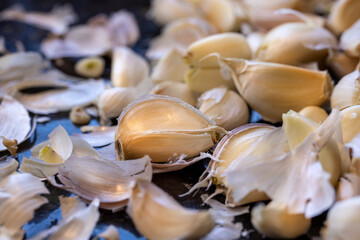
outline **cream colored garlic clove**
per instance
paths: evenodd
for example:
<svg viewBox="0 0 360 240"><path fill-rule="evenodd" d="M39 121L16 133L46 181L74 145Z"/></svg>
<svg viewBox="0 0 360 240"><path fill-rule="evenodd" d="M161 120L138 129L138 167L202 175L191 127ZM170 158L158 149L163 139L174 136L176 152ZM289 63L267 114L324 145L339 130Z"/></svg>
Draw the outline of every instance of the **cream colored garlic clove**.
<svg viewBox="0 0 360 240"><path fill-rule="evenodd" d="M78 61L75 65L74 69L77 74L84 77L95 78L100 76L103 74L105 66L105 61L100 57L87 57L89 58L84 58Z"/></svg>
<svg viewBox="0 0 360 240"><path fill-rule="evenodd" d="M136 86L147 79L149 74L149 65L145 59L131 50L130 48L124 47L119 47L121 48L116 48L113 52L111 70L111 83L116 87L131 87Z"/></svg>
<svg viewBox="0 0 360 240"><path fill-rule="evenodd" d="M355 105L342 110L341 112L342 114L341 126L342 130L344 143L347 143L351 141L356 135L360 134L360 105Z"/></svg>
<svg viewBox="0 0 360 240"><path fill-rule="evenodd" d="M197 105L196 104L196 99L194 94L186 84L181 82L163 81L155 86L150 93L161 95L164 95L181 99L183 101L193 106Z"/></svg>
<svg viewBox="0 0 360 240"><path fill-rule="evenodd" d="M263 203L256 206L252 209L251 216L251 222L255 228L257 230L268 237L276 239L286 239L299 237L301 235L306 233L310 227L311 223L311 219L305 217L304 214L292 214L288 211L286 206L280 203L272 202L265 207Z"/></svg>
<svg viewBox="0 0 360 240"><path fill-rule="evenodd" d="M310 119L319 124L323 123L328 116L327 112L322 108L317 106L308 106L299 111L299 114L309 119Z"/></svg>
<svg viewBox="0 0 360 240"><path fill-rule="evenodd" d="M206 92L205 92L200 96L198 105L201 112L202 112L211 119L215 121L218 126L222 127L227 130L231 130L239 126L247 123L249 119L249 111L246 103L241 97L241 96L234 92L225 88L215 88Z"/></svg>
<svg viewBox="0 0 360 240"><path fill-rule="evenodd" d="M343 33L341 36L340 41L340 48L343 50L350 56L359 58L360 56L360 19L359 19L349 28L345 31Z"/></svg>
<svg viewBox="0 0 360 240"><path fill-rule="evenodd" d="M256 53L258 50L265 36L265 34L260 32L252 32L246 36L246 40L252 52L252 58L254 58Z"/></svg>
<svg viewBox="0 0 360 240"><path fill-rule="evenodd" d="M84 108L77 106L79 107L74 107L70 112L69 117L72 123L79 125L84 125L90 122L91 118L91 116L86 112Z"/></svg>
<svg viewBox="0 0 360 240"><path fill-rule="evenodd" d="M256 8L274 10L285 8L295 9L301 11L306 9L309 3L304 3L304 1L300 0L279 0L271 1L253 0L245 0L244 2L248 7L252 8Z"/></svg>
<svg viewBox="0 0 360 240"><path fill-rule="evenodd" d="M333 52L329 57L327 61L327 64L334 74L340 79L344 77L345 75L349 74L355 70L357 65L359 62L359 58L354 58L349 56L345 53L339 52Z"/></svg>
<svg viewBox="0 0 360 240"><path fill-rule="evenodd" d="M181 158L188 158L196 156L201 152L209 149L218 141L220 136L226 132L223 128L215 126L215 123L198 110L178 99L160 95L145 95L134 101L124 109L118 120L118 124L115 136L115 145L119 159L132 159L149 155L153 162L167 162Z"/></svg>
<svg viewBox="0 0 360 240"><path fill-rule="evenodd" d="M328 18L328 24L334 33L339 34L343 32L356 22L360 17L360 11L358 11L360 8L360 2L357 0L337 0L333 5L329 15Z"/></svg>

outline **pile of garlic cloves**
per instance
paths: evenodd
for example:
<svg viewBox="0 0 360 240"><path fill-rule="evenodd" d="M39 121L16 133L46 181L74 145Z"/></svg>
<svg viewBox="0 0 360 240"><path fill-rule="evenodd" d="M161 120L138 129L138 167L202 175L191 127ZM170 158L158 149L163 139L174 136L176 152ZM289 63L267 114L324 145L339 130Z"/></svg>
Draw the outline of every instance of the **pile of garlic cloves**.
<svg viewBox="0 0 360 240"><path fill-rule="evenodd" d="M58 224L38 234L33 239L72 239L76 236L82 239L120 239L114 225L96 237L92 232L101 217L101 211L108 210L129 216L138 232L148 239L240 239L248 232L234 217L249 213L252 225L258 233L273 239L293 239L308 233L314 217L327 216L317 237L327 240L337 239L354 240L360 233L357 226L360 222L356 209L360 207L360 23L360 0L277 0L273 1L241 0L152 0L146 17L162 27L160 34L152 39L145 53L140 54L133 45L142 40L139 25L134 14L124 9L115 9L114 13L94 16L84 24L75 25L77 17L70 5L54 8L51 13L29 12L14 6L0 12L0 21L19 21L50 31L51 35L41 42L40 52L22 51L11 53L4 48L0 57L0 152L4 153L0 158L0 211L0 238L22 239L24 234L22 226L34 216L34 211L47 202L46 195L50 193L42 181L72 193L72 197L59 196L62 218ZM193 165L204 173L180 197L180 203L167 193L172 189L162 189L151 181L156 174L181 170L200 161L204 163ZM21 144L31 138L44 118L52 122L52 117L65 112L69 117L65 120L82 132L71 132L59 124L52 128L47 140L36 141L26 157ZM181 197L186 195L201 199L209 208L193 209L182 206ZM73 76L56 69L69 57L76 59L72 67Z"/></svg>

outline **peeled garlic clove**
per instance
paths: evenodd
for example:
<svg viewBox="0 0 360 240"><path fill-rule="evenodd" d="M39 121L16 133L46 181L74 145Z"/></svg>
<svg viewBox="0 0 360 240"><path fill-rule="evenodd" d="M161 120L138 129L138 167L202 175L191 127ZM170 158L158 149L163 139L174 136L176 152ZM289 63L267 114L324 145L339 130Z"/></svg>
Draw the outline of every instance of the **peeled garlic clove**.
<svg viewBox="0 0 360 240"><path fill-rule="evenodd" d="M81 76L85 77L94 78L98 77L102 75L104 71L105 64L104 60L100 57L87 57L89 58L84 58L80 60L76 63L74 68L76 73Z"/></svg>
<svg viewBox="0 0 360 240"><path fill-rule="evenodd" d="M207 211L202 211L184 208L170 196L158 187L150 182L138 181L134 187L131 196L127 209L127 212L131 218L137 230L148 239L153 240L190 239L199 239L206 234L213 228L215 224L211 214Z"/></svg>
<svg viewBox="0 0 360 240"><path fill-rule="evenodd" d="M360 211L360 196L355 196L357 197L352 198L342 201L336 203L330 210L327 215L327 218L324 226L321 231L321 235L322 239L327 240L335 240L339 239L350 240L357 239L360 234L360 230L358 226L360 222L359 216L358 212Z"/></svg>
<svg viewBox="0 0 360 240"><path fill-rule="evenodd" d="M69 116L70 120L75 124L79 125L83 125L89 123L91 119L91 117L83 108L78 106L79 107L73 107L75 108L71 109Z"/></svg>
<svg viewBox="0 0 360 240"><path fill-rule="evenodd" d="M280 203L272 202L267 205L261 204L258 205L253 208L251 214L251 222L255 228L257 230L268 237L276 239L282 239L295 238L301 235L306 233L310 227L311 223L311 219L304 216L304 214L293 214L288 211L286 206Z"/></svg>
<svg viewBox="0 0 360 240"><path fill-rule="evenodd" d="M164 95L178 98L187 103L193 106L197 105L196 104L196 99L194 94L186 84L181 82L163 81L155 86L150 93L161 95Z"/></svg>
<svg viewBox="0 0 360 240"><path fill-rule="evenodd" d="M344 77L345 75L349 74L355 70L359 60L358 58L354 58L349 56L344 53L339 52L335 52L330 55L328 61L327 59L327 64L335 75L340 79Z"/></svg>
<svg viewBox="0 0 360 240"><path fill-rule="evenodd" d="M308 106L299 111L299 114L309 119L310 119L319 124L323 123L328 116L327 112L322 108L317 106Z"/></svg>
<svg viewBox="0 0 360 240"><path fill-rule="evenodd" d="M200 152L208 150L218 141L220 136L225 130L216 126L214 122L207 118L203 113L178 99L160 95L145 95L132 102L122 113L118 120L118 124L115 136L115 144L119 159L130 159L137 158L149 155L153 162L167 162L178 158L183 155L188 158L198 155Z"/></svg>
<svg viewBox="0 0 360 240"><path fill-rule="evenodd" d="M149 66L146 60L141 56L132 51L130 48L124 47L114 48L112 59L111 72L111 83L116 87L130 87L137 86L141 82L147 79L149 74Z"/></svg>
<svg viewBox="0 0 360 240"><path fill-rule="evenodd" d="M356 0L337 0L333 5L329 15L328 18L328 24L331 29L334 33L339 34L346 30L347 29L357 21L360 17L360 12L357 10L360 9L360 2Z"/></svg>
<svg viewBox="0 0 360 240"><path fill-rule="evenodd" d="M100 95L97 102L97 106L99 111L100 117L104 120L111 118L119 117L123 109L124 108L135 98L135 94L133 89L129 88L115 87L116 88L112 88L104 90Z"/></svg>
<svg viewBox="0 0 360 240"><path fill-rule="evenodd" d="M201 39L191 44L188 49L186 55L187 60L191 66L202 67L219 67L218 61L216 57L210 57L203 59L208 55L212 53L219 53L222 57L251 59L251 50L245 38L242 34L238 33L222 33L209 36Z"/></svg>
<svg viewBox="0 0 360 240"><path fill-rule="evenodd" d="M221 72L220 68L190 68L186 73L185 77L185 81L191 90L198 93L202 93L209 90L213 88L224 86L230 89L235 89L234 81L230 78L224 78L224 77L221 73Z"/></svg>
<svg viewBox="0 0 360 240"><path fill-rule="evenodd" d="M223 59L222 70L224 75L231 74L238 91L251 108L260 113L264 120L272 122L277 122L281 121L281 115L291 109L298 111L307 106L320 106L328 99L333 87L329 74L324 71L317 71L296 67L281 64L251 61L236 59Z"/></svg>
<svg viewBox="0 0 360 240"><path fill-rule="evenodd" d="M360 72L357 68L356 70L345 76L338 82L334 88L333 92L331 96L331 107L333 108L337 108L340 110L346 109L345 108L360 104Z"/></svg>
<svg viewBox="0 0 360 240"><path fill-rule="evenodd" d="M247 123L249 119L249 111L246 103L241 97L241 96L234 92L225 88L215 88L202 94L199 99L199 110L211 119L215 121L218 126L222 127L227 130L231 130L239 126Z"/></svg>
<svg viewBox="0 0 360 240"><path fill-rule="evenodd" d="M351 141L354 137L360 133L360 105L355 105L342 110L341 112L342 114L341 126L342 130L344 143L347 143Z"/></svg>
<svg viewBox="0 0 360 240"><path fill-rule="evenodd" d="M346 52L349 56L356 57L360 57L360 20L357 20L352 26L342 33L340 40L340 48Z"/></svg>
<svg viewBox="0 0 360 240"><path fill-rule="evenodd" d="M151 78L154 83L158 83L164 81L170 81L183 82L184 80L184 75L187 69L187 65L184 62L182 58L182 54L177 50L175 49L170 50L165 56L160 59L153 69L151 76Z"/></svg>

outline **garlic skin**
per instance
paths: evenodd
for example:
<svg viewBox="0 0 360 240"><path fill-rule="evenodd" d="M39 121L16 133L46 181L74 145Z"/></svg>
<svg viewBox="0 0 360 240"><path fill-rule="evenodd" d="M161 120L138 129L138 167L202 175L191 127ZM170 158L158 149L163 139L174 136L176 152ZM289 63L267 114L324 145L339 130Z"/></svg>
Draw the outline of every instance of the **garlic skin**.
<svg viewBox="0 0 360 240"><path fill-rule="evenodd" d="M149 72L149 65L145 59L141 56L137 54L129 48L125 47L114 48L112 59L111 72L111 83L116 87L130 87L137 86L140 82L144 81L148 78Z"/></svg>
<svg viewBox="0 0 360 240"><path fill-rule="evenodd" d="M342 33L340 40L340 48L343 50L350 56L359 58L360 56L360 20L357 20L352 26Z"/></svg>
<svg viewBox="0 0 360 240"><path fill-rule="evenodd" d="M256 205L252 210L251 215L251 222L255 228L255 229L268 237L276 239L286 239L299 237L301 235L306 233L310 227L311 223L311 218L305 218L304 214L292 214L287 210L286 206L273 201L265 206L261 204Z"/></svg>
<svg viewBox="0 0 360 240"><path fill-rule="evenodd" d="M181 82L163 81L155 86L150 93L155 94L168 96L178 98L187 103L193 106L197 105L196 104L196 99L194 94L186 84Z"/></svg>
<svg viewBox="0 0 360 240"><path fill-rule="evenodd" d="M352 240L357 239L360 234L360 230L358 226L360 221L359 217L360 205L360 195L352 198L342 201L336 203L330 210L327 215L327 220L326 218L325 227L321 231L321 235L322 239L327 240L336 240L340 239L345 240Z"/></svg>
<svg viewBox="0 0 360 240"><path fill-rule="evenodd" d="M225 88L215 88L203 93L200 97L198 101L199 110L211 119L215 121L218 126L222 127L227 130L231 130L239 126L247 123L249 119L249 111L246 103L241 97L241 96L234 92Z"/></svg>
<svg viewBox="0 0 360 240"><path fill-rule="evenodd" d="M327 24L328 24L330 28L335 34L339 34L343 32L356 22L360 17L360 12L357 10L360 9L360 2L356 0L337 0L333 5L329 15Z"/></svg>
<svg viewBox="0 0 360 240"><path fill-rule="evenodd" d="M69 117L72 122L73 123L79 125L84 125L90 122L91 118L91 116L86 112L84 108L77 106L79 107L74 107L70 112Z"/></svg>
<svg viewBox="0 0 360 240"><path fill-rule="evenodd" d="M344 143L349 143L354 137L360 133L360 105L355 105L342 110L341 113L342 113L341 128L342 129L343 139Z"/></svg>
<svg viewBox="0 0 360 240"><path fill-rule="evenodd" d="M74 69L77 74L84 77L95 78L96 78L102 75L104 71L105 65L105 61L100 57L87 57L89 58L84 58L78 61L75 65Z"/></svg>
<svg viewBox="0 0 360 240"><path fill-rule="evenodd" d="M327 112L322 108L317 106L308 106L299 111L298 113L303 116L314 121L315 122L319 124L323 123L328 116Z"/></svg>
<svg viewBox="0 0 360 240"><path fill-rule="evenodd" d="M213 146L218 141L221 134L226 132L223 128L216 126L215 123L198 110L179 99L160 95L144 95L136 100L126 107L118 119L118 124L115 136L115 146L120 160L137 158L149 155L153 162L167 162L181 158L189 158L197 155Z"/></svg>

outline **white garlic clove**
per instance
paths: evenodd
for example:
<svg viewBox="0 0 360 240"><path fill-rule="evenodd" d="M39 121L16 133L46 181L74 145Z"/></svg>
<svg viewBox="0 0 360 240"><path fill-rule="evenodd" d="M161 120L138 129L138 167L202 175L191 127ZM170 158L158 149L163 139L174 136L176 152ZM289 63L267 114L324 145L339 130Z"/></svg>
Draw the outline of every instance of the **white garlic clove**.
<svg viewBox="0 0 360 240"><path fill-rule="evenodd" d="M164 95L178 98L187 103L193 106L197 105L196 104L196 99L194 94L186 84L181 82L163 81L155 86L150 93L161 95Z"/></svg>
<svg viewBox="0 0 360 240"><path fill-rule="evenodd" d="M348 143L349 142L360 133L360 105L356 105L344 109L341 111L342 115L341 125L343 136L344 143Z"/></svg>
<svg viewBox="0 0 360 240"><path fill-rule="evenodd" d="M360 20L357 20L352 26L342 33L340 40L340 48L343 50L350 56L359 58L360 56Z"/></svg>

